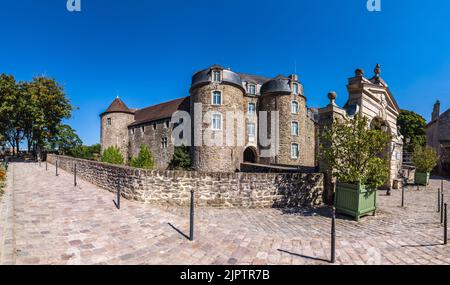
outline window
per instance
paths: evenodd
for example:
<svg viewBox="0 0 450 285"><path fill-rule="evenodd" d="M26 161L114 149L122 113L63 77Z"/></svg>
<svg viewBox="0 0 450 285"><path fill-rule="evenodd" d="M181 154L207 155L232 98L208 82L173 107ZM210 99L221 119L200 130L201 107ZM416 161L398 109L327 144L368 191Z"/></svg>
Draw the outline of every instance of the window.
<svg viewBox="0 0 450 285"><path fill-rule="evenodd" d="M168 145L168 139L165 137L161 139L161 146L163 149L167 149Z"/></svg>
<svg viewBox="0 0 450 285"><path fill-rule="evenodd" d="M298 136L299 134L299 127L298 122L292 122L291 125L291 134L294 136Z"/></svg>
<svg viewBox="0 0 450 285"><path fill-rule="evenodd" d="M212 117L212 130L221 130L222 128L222 118L220 114L213 114Z"/></svg>
<svg viewBox="0 0 450 285"><path fill-rule="evenodd" d="M214 91L212 97L212 104L215 105L221 105L222 103L221 92L219 91Z"/></svg>
<svg viewBox="0 0 450 285"><path fill-rule="evenodd" d="M291 147L291 158L293 159L297 159L299 155L299 148L298 144L292 144Z"/></svg>
<svg viewBox="0 0 450 285"><path fill-rule="evenodd" d="M299 84L295 83L293 85L293 92L294 94L298 94L298 90L299 92L298 88L299 90L298 86L298 85Z"/></svg>
<svg viewBox="0 0 450 285"><path fill-rule="evenodd" d="M250 84L252 85L250 85L249 84L248 91L250 95L255 95L256 93L256 86L254 84Z"/></svg>
<svg viewBox="0 0 450 285"><path fill-rule="evenodd" d="M111 124L111 118L107 118L107 125L110 126Z"/></svg>
<svg viewBox="0 0 450 285"><path fill-rule="evenodd" d="M145 126L142 126L141 129L141 130L144 135L145 131Z"/></svg>
<svg viewBox="0 0 450 285"><path fill-rule="evenodd" d="M221 71L219 70L214 70L213 73L213 81L216 82L221 82Z"/></svg>
<svg viewBox="0 0 450 285"><path fill-rule="evenodd" d="M132 128L131 131L133 135L135 132L135 128Z"/></svg>
<svg viewBox="0 0 450 285"><path fill-rule="evenodd" d="M253 137L253 139L256 135L256 127L254 123L249 123L248 126L248 135L249 137Z"/></svg>
<svg viewBox="0 0 450 285"><path fill-rule="evenodd" d="M291 104L291 113L294 114L298 114L299 108L298 102L294 101Z"/></svg>
<svg viewBox="0 0 450 285"><path fill-rule="evenodd" d="M248 113L252 115L254 115L256 112L256 104L254 103L249 103L248 106Z"/></svg>
<svg viewBox="0 0 450 285"><path fill-rule="evenodd" d="M165 121L165 127L168 128L169 128L170 124L170 122L169 121Z"/></svg>
<svg viewBox="0 0 450 285"><path fill-rule="evenodd" d="M157 124L155 123L153 123L153 130L156 130L157 128Z"/></svg>

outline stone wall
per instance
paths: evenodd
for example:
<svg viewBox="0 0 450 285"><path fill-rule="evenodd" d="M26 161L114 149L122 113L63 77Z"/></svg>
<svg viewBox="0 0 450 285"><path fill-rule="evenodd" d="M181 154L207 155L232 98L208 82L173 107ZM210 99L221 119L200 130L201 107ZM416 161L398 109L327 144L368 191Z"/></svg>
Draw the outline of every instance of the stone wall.
<svg viewBox="0 0 450 285"><path fill-rule="evenodd" d="M120 185L124 198L141 202L171 205L188 205L190 200L190 192L193 188L196 192L196 202L198 206L255 208L266 207L294 207L318 205L322 204L323 180L323 175L318 173L308 174L297 173L283 174L269 173L265 174L257 173L215 173L179 171L141 170L123 166L119 166L61 156L48 155L48 162L55 165L56 159L60 168L69 172L73 171L74 162L76 163L78 177L107 190L115 193Z"/></svg>

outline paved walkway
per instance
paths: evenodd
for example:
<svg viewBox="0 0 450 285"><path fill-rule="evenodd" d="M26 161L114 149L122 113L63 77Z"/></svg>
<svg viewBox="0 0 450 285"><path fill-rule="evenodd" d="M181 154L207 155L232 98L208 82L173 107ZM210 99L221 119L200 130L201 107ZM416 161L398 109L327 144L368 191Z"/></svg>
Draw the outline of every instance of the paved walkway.
<svg viewBox="0 0 450 285"><path fill-rule="evenodd" d="M60 177L55 177L54 167L49 165L49 172L35 164L12 163L9 172L7 190L0 203L0 264L328 264L330 248L330 220L325 209L304 212L272 209L196 209L195 242L190 242L182 234L189 234L189 212L187 208L167 208L123 200L121 210L117 210L113 202L115 195L83 181L75 189L72 175L60 170ZM406 208L400 208L400 191L395 191L390 198L379 192L379 213L374 217L366 217L359 223L340 217L337 222L337 264L450 264L450 246L442 245L443 229L439 224L439 215L437 211L437 181L432 181L432 185L425 190L410 189L407 193ZM447 189L446 194L450 197L450 183L446 181Z"/></svg>

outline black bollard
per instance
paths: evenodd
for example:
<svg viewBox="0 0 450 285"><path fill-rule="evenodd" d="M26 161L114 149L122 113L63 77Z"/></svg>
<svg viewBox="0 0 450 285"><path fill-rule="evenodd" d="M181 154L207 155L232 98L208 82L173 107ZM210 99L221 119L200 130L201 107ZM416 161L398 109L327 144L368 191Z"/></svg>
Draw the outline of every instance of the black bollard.
<svg viewBox="0 0 450 285"><path fill-rule="evenodd" d="M444 213L444 193L441 193L441 222L440 220L441 224L443 223Z"/></svg>
<svg viewBox="0 0 450 285"><path fill-rule="evenodd" d="M191 190L191 195L190 212L190 238L189 236L190 241L193 241L194 239L194 194L195 194L194 190Z"/></svg>
<svg viewBox="0 0 450 285"><path fill-rule="evenodd" d="M439 214L441 205L440 199L441 195L440 190L440 188L438 188L438 210L437 211Z"/></svg>
<svg viewBox="0 0 450 285"><path fill-rule="evenodd" d="M448 240L447 234L448 230L447 225L448 227L447 222L448 224L447 217L447 203L445 203L444 206L444 244L447 245L447 238Z"/></svg>
<svg viewBox="0 0 450 285"><path fill-rule="evenodd" d="M402 186L402 202L401 207L404 207L404 200L405 188L406 187Z"/></svg>
<svg viewBox="0 0 450 285"><path fill-rule="evenodd" d="M74 164L74 187L77 187L77 166L78 165Z"/></svg>
<svg viewBox="0 0 450 285"><path fill-rule="evenodd" d="M333 265L336 261L336 253L335 255L336 249L336 216L335 207L333 207L332 210L332 216L331 235L331 263L333 263Z"/></svg>
<svg viewBox="0 0 450 285"><path fill-rule="evenodd" d="M56 176L59 176L58 171L58 161L56 161Z"/></svg>
<svg viewBox="0 0 450 285"><path fill-rule="evenodd" d="M117 185L118 185L117 194L117 209L121 210L120 209L121 191L120 183L118 180Z"/></svg>

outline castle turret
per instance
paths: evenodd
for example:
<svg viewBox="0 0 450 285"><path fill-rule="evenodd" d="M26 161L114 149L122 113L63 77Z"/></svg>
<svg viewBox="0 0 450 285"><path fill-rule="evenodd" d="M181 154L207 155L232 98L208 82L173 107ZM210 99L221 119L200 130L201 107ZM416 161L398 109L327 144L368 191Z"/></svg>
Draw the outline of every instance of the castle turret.
<svg viewBox="0 0 450 285"><path fill-rule="evenodd" d="M111 103L111 104L105 112L100 115L101 121L101 152L102 152L109 147L114 146L118 147L125 159L128 159L128 150L129 140L128 125L134 121L134 112L128 108L124 102L118 97Z"/></svg>
<svg viewBox="0 0 450 285"><path fill-rule="evenodd" d="M438 119L440 115L440 102L438 99L434 105L433 111L432 114L432 121L434 121Z"/></svg>
<svg viewBox="0 0 450 285"><path fill-rule="evenodd" d="M273 79L268 81L261 87L260 110L268 112L268 132L272 137L270 123L272 112L278 112L279 120L278 132L279 142L278 154L273 157L261 157L260 160L262 163L298 166L303 165L306 153L301 149L305 144L305 138L307 117L306 102L306 97L304 96L303 87L298 80L297 74L286 77L280 75ZM261 146L262 150L265 147Z"/></svg>
<svg viewBox="0 0 450 285"><path fill-rule="evenodd" d="M244 137L243 128L238 128L238 124L229 114L243 114L245 109L244 92L240 76L236 73L217 65L201 71L193 75L190 93L191 98L190 102L191 106L190 110L192 119L193 131L191 153L194 169L201 171L226 172L234 172L239 169L243 159L243 143Z"/></svg>

